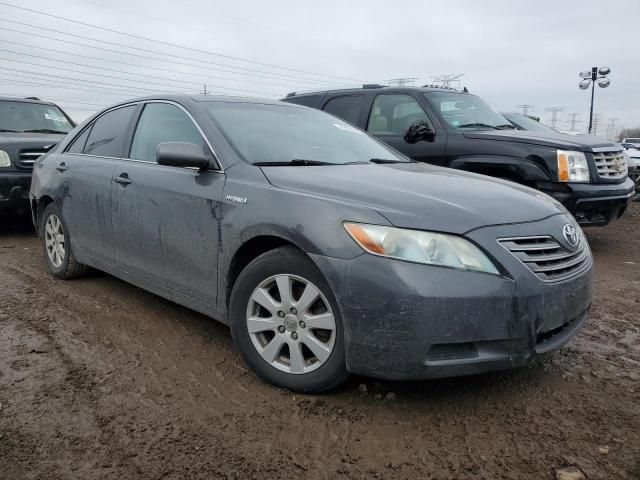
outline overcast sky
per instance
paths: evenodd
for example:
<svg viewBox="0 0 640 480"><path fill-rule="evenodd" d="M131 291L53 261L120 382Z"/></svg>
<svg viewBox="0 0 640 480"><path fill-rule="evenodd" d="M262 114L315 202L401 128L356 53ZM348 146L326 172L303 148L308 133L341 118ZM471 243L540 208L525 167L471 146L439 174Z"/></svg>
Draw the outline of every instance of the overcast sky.
<svg viewBox="0 0 640 480"><path fill-rule="evenodd" d="M76 120L120 99L163 91L199 92L207 82L209 92L278 98L290 91L378 82L400 77L417 77L417 85L432 83L431 75L462 73L461 84L503 110L515 110L516 104L535 104L534 113L549 121L548 106L564 107L557 127L567 129L568 112L580 113L577 131L587 128L590 91L578 90L578 73L597 65L612 68L610 88L596 88L596 112L601 115L599 134L605 134L611 119L617 119L617 126L640 126L640 1L437 1L271 1L246 0L220 1L186 0L163 2L151 0L66 0L55 2L43 0L0 0L0 94L31 95L58 101ZM155 42L36 13L45 13L165 43Z"/></svg>

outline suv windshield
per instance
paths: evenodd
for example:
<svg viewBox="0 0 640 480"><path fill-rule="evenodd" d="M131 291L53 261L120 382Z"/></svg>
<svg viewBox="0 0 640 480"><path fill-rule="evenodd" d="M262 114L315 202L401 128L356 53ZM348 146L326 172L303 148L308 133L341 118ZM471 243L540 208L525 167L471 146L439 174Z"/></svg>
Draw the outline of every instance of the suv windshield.
<svg viewBox="0 0 640 480"><path fill-rule="evenodd" d="M477 129L497 129L512 128L511 123L499 113L494 110L485 102L477 96L462 93L452 92L425 92L424 94L427 99L440 114L447 123L458 130Z"/></svg>
<svg viewBox="0 0 640 480"><path fill-rule="evenodd" d="M0 101L0 131L9 132L31 132L54 133L67 133L74 128L72 124L60 109L54 105L14 101Z"/></svg>
<svg viewBox="0 0 640 480"><path fill-rule="evenodd" d="M519 114L513 113L504 114L504 116L515 125L520 128L524 130L541 132L554 134L558 134L559 132L551 127L544 124L529 117Z"/></svg>
<svg viewBox="0 0 640 480"><path fill-rule="evenodd" d="M367 163L373 160L380 162L401 162L408 161L369 136L364 132L337 118L317 110L287 105L273 105L249 103L241 103L209 102L205 107L215 122L239 155L252 164L283 164L294 161L297 165Z"/></svg>

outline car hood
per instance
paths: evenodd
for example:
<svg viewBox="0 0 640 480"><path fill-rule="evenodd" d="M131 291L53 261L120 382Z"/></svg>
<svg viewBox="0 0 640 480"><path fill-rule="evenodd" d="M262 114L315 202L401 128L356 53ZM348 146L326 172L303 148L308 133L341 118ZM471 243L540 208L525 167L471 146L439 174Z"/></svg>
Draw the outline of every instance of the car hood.
<svg viewBox="0 0 640 480"><path fill-rule="evenodd" d="M593 151L594 148L601 148L606 147L615 148L620 146L611 142L604 141L592 135L569 135L560 133L554 134L534 131L514 130L477 130L464 132L464 137L472 139L503 141L507 141L547 146L565 149L570 149L584 151Z"/></svg>
<svg viewBox="0 0 640 480"><path fill-rule="evenodd" d="M262 167L263 171L269 182L275 186L308 194L338 199L349 203L365 205L379 212L394 225L399 227L459 233L490 225L535 221L566 211L558 202L535 190L510 182L471 173L417 163L399 163L395 164L338 165L334 166L284 166Z"/></svg>
<svg viewBox="0 0 640 480"><path fill-rule="evenodd" d="M56 144L62 140L65 136L65 134L45 134L41 133L11 132L0 132L0 145L8 146L19 145L21 146L26 144L31 145L43 146Z"/></svg>

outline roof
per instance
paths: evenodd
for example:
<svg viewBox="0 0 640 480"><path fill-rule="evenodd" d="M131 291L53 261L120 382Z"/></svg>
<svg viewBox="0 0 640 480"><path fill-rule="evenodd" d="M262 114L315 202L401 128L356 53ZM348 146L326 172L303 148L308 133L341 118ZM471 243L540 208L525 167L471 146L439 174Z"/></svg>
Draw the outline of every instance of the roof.
<svg viewBox="0 0 640 480"><path fill-rule="evenodd" d="M470 92L467 92L448 87L443 87L434 85L414 86L405 86L399 87L374 84L365 84L360 87L356 87L340 89L319 90L300 92L292 92L287 94L286 98L306 96L309 95L317 95L329 93L343 93L347 94L362 91L379 90L383 90L388 93L425 92L429 92L436 91L440 92L445 91L449 91L463 94L467 94Z"/></svg>

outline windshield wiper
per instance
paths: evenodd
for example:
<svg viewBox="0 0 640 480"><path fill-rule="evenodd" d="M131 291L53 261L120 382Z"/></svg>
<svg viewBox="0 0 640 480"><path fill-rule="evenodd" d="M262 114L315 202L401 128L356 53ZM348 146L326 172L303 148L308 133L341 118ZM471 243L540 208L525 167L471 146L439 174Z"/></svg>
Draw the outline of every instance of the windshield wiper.
<svg viewBox="0 0 640 480"><path fill-rule="evenodd" d="M293 159L288 161L268 162L254 162L253 165L260 166L306 166L329 165L339 165L334 163L315 160L299 159Z"/></svg>
<svg viewBox="0 0 640 480"><path fill-rule="evenodd" d="M50 129L33 129L31 130L24 130L23 133L44 133L61 134L65 134L69 132Z"/></svg>
<svg viewBox="0 0 640 480"><path fill-rule="evenodd" d="M404 163L413 163L412 159L408 161L397 160L387 159L373 158L369 160L369 163L380 164Z"/></svg>
<svg viewBox="0 0 640 480"><path fill-rule="evenodd" d="M457 128L482 128L499 129L501 129L496 126L482 123L467 123L469 124L458 125Z"/></svg>

